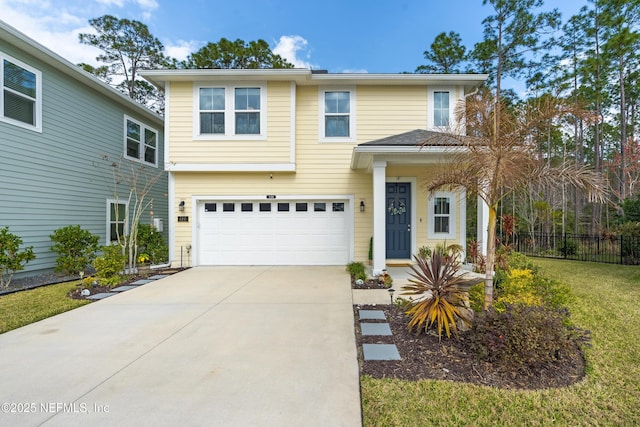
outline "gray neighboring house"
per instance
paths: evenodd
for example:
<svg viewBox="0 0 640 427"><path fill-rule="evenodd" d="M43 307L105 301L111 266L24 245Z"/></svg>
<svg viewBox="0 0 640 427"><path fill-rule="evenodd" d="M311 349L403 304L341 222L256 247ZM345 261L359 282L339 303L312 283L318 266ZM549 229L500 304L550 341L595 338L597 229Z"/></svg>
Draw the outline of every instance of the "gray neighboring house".
<svg viewBox="0 0 640 427"><path fill-rule="evenodd" d="M33 246L37 258L27 264L25 269L14 278L51 272L55 266L56 254L50 250L50 234L60 227L77 224L100 236L100 244L110 243L116 227L126 228L128 224L118 223L114 213L115 199L121 207L126 207L130 189L120 185L117 200L115 195L112 163L122 161L122 170L138 170L142 166L146 174L162 175L148 196L154 203L141 217L141 223L162 223L165 241L168 235L167 175L164 171L164 122L162 117L124 95L0 20L0 160L0 227L8 226L11 233L21 236L26 246Z"/></svg>

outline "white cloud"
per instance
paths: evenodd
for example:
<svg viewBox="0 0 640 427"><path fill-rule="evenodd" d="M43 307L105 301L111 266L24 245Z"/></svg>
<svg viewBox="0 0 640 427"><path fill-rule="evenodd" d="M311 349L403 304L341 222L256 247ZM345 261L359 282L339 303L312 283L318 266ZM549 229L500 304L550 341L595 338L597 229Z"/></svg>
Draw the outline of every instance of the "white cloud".
<svg viewBox="0 0 640 427"><path fill-rule="evenodd" d="M340 72L344 73L363 74L367 74L368 72L368 70L364 69L345 69Z"/></svg>
<svg viewBox="0 0 640 427"><path fill-rule="evenodd" d="M91 28L87 23L87 19L73 14L65 10L58 10L49 3L43 2L35 9L30 6L29 2L15 3L8 1L0 0L0 8L3 12L1 17L5 22L39 43L71 62L76 63L83 62L96 65L95 57L100 53L97 49L79 43L78 34L82 32L91 32Z"/></svg>
<svg viewBox="0 0 640 427"><path fill-rule="evenodd" d="M88 63L92 65L97 65L96 56L100 53L98 49L80 43L78 37L79 33L94 33L93 28L88 24L88 20L108 13L114 14L114 9L137 7L146 19L150 18L150 13L159 7L157 0L97 0L91 3L84 0L67 0L63 2L52 2L48 0L0 0L1 19L33 39L69 61L73 63Z"/></svg>
<svg viewBox="0 0 640 427"><path fill-rule="evenodd" d="M176 42L170 42L164 43L165 49L165 53L169 56L178 60L185 60L188 55L198 50L202 43L197 41L188 41L180 40Z"/></svg>
<svg viewBox="0 0 640 427"><path fill-rule="evenodd" d="M316 68L309 60L311 54L307 51L308 41L299 35L294 35L284 36L283 34L280 38L272 52L281 56L297 68Z"/></svg>

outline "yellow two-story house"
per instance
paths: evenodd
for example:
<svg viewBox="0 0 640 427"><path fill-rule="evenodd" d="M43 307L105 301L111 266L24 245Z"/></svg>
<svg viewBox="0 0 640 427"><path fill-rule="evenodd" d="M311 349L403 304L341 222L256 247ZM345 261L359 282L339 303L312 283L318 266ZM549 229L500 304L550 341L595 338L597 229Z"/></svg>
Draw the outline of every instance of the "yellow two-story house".
<svg viewBox="0 0 640 427"><path fill-rule="evenodd" d="M197 70L150 70L143 73L145 78L164 90L166 98L165 127L165 169L169 172L170 254L173 265L343 265L351 261L366 261L372 253L373 273L380 273L391 260L409 261L419 247L444 241L466 246L466 194L462 192L426 193L424 182L445 165L452 147L427 143L434 134L455 127L454 107L486 80L486 75L364 74L335 74L307 69L259 70ZM479 230L487 230L481 217Z"/></svg>

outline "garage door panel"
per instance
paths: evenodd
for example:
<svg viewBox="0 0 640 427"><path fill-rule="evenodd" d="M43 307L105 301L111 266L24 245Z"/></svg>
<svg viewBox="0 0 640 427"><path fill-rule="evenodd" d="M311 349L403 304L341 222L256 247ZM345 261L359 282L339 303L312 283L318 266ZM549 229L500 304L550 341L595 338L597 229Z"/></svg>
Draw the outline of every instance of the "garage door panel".
<svg viewBox="0 0 640 427"><path fill-rule="evenodd" d="M347 263L349 258L349 246L347 212L332 212L333 201L323 201L326 205L326 211L318 211L314 209L316 201L280 201L271 203L271 211L260 211L260 203L253 202L251 212L242 212L242 201L217 202L218 207L215 212L205 212L202 204L199 208L198 249L198 264L203 265L339 265ZM222 212L223 203L235 203L233 212ZM278 211L278 203L281 209L288 206L289 211ZM210 206L215 202L206 202ZM340 205L346 202L340 201Z"/></svg>

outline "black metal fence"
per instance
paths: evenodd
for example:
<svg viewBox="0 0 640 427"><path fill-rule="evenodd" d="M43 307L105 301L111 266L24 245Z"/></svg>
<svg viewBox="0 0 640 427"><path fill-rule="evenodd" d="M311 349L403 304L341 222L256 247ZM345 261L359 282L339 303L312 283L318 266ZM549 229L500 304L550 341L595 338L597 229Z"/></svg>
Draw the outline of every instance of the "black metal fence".
<svg viewBox="0 0 640 427"><path fill-rule="evenodd" d="M569 234L523 233L512 236L510 239L514 249L528 256L577 260L628 265L640 265L640 237L636 236L595 235Z"/></svg>

